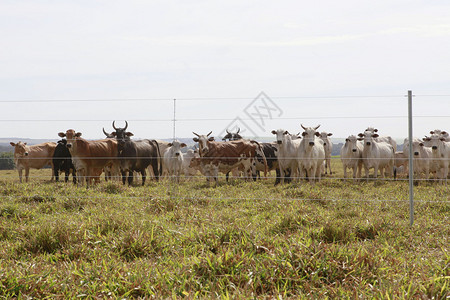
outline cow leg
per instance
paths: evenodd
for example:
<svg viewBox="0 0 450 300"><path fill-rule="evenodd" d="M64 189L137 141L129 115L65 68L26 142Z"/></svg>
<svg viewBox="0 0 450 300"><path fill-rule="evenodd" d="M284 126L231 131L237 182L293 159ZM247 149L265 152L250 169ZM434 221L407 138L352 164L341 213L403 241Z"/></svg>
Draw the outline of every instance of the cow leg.
<svg viewBox="0 0 450 300"><path fill-rule="evenodd" d="M131 186L133 182L134 174L134 172L133 171L129 171L128 174L128 185Z"/></svg>
<svg viewBox="0 0 450 300"><path fill-rule="evenodd" d="M144 186L146 179L146 172L145 167L144 170L143 168L141 172L142 180L142 186Z"/></svg>
<svg viewBox="0 0 450 300"><path fill-rule="evenodd" d="M65 182L67 183L69 179L70 170L65 170ZM58 177L56 175L58 172L55 174L55 178L57 182L58 181Z"/></svg>
<svg viewBox="0 0 450 300"><path fill-rule="evenodd" d="M58 167L54 167L53 172L55 179L56 182L60 181L59 180L59 165Z"/></svg>
<svg viewBox="0 0 450 300"><path fill-rule="evenodd" d="M29 180L29 176L30 168L25 168L25 181L28 182Z"/></svg>
<svg viewBox="0 0 450 300"><path fill-rule="evenodd" d="M331 164L331 158L329 158L328 161L328 166L330 173L330 175L332 175Z"/></svg>
<svg viewBox="0 0 450 300"><path fill-rule="evenodd" d="M122 182L125 186L126 180L126 171L121 171L122 177Z"/></svg>
<svg viewBox="0 0 450 300"><path fill-rule="evenodd" d="M163 175L161 174L159 174L158 165L158 161L157 159L153 159L151 163L153 173L156 181L159 181L159 177Z"/></svg>
<svg viewBox="0 0 450 300"><path fill-rule="evenodd" d="M73 183L74 184L78 183L77 182L76 171L73 167L72 171Z"/></svg>
<svg viewBox="0 0 450 300"><path fill-rule="evenodd" d="M22 173L23 169L19 167L18 170L18 172L20 183L22 183Z"/></svg>
<svg viewBox="0 0 450 300"><path fill-rule="evenodd" d="M228 184L229 179L229 175L230 171L226 173L226 181Z"/></svg>
<svg viewBox="0 0 450 300"><path fill-rule="evenodd" d="M276 168L276 175L275 186L279 184L280 184L281 177L279 168Z"/></svg>

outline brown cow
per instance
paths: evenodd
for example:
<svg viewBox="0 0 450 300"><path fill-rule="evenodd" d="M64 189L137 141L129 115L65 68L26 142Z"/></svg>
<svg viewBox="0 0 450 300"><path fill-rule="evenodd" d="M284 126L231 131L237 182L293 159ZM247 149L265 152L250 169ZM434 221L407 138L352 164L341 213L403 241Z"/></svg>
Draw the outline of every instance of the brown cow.
<svg viewBox="0 0 450 300"><path fill-rule="evenodd" d="M200 166L202 173L207 177L208 183L212 177L217 185L218 173L220 171L225 173L230 171L235 168L242 168L247 175L249 171L251 171L253 179L256 180L256 156L259 155L263 158L265 169L265 176L267 172L267 162L263 151L259 143L255 141L241 140L225 142L215 142L213 137L208 136L213 132L211 132L206 135L198 135L197 133L193 132L198 138L193 138L193 140L199 144Z"/></svg>
<svg viewBox="0 0 450 300"><path fill-rule="evenodd" d="M22 170L25 169L25 181L28 182L30 168L39 169L43 168L45 166L50 165L52 168L52 174L51 181L54 177L52 158L56 147L56 143L52 142L43 143L29 146L25 143L19 141L18 143L9 143L14 147L14 158L16 166L19 176L20 182L22 182Z"/></svg>
<svg viewBox="0 0 450 300"><path fill-rule="evenodd" d="M80 179L77 183L82 184L84 178L86 181L86 185L89 187L91 179L97 179L94 181L98 181L97 177L101 176L101 171L105 166L113 164L117 159L118 152L117 147L117 141L113 139L106 139L93 141L89 141L82 138L80 132L76 133L74 129L69 129L65 133L61 132L57 134L61 137L66 137L67 141L67 146L72 156L72 160Z"/></svg>

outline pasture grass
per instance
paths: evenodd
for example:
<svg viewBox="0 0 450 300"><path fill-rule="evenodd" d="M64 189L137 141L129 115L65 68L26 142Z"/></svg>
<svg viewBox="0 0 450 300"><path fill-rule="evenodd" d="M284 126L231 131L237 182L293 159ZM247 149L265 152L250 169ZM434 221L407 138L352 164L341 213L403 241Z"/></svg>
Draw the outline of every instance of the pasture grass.
<svg viewBox="0 0 450 300"><path fill-rule="evenodd" d="M450 280L450 195L448 186L425 182L416 187L415 222L413 227L409 226L408 185L406 181L373 181L355 183L334 178L343 177L339 162L333 161L337 173L313 186L303 181L274 187L273 179L254 182L235 180L228 184L221 178L218 187L209 187L203 178L174 184L167 180L129 187L117 182L102 182L88 190L64 183L49 182L50 170L32 171L30 182L19 184L17 171L0 171L0 295L4 298L137 298L141 297L172 298L369 298L423 298L448 299Z"/></svg>

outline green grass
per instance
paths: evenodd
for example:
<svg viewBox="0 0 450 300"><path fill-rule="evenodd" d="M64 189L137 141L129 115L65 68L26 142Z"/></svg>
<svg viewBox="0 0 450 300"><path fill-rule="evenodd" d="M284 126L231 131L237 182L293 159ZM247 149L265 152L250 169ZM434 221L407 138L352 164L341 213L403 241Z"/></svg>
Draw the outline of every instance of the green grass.
<svg viewBox="0 0 450 300"><path fill-rule="evenodd" d="M19 184L16 171L0 171L0 295L4 298L134 298L138 297L177 298L319 298L423 298L446 299L450 296L450 191L446 185L427 183L415 187L415 225L409 226L408 185L406 181L354 182L339 180L325 180L312 186L305 182L273 187L273 179L247 183L238 179L227 185L222 177L217 188L208 187L203 179L173 185L168 181L131 187L117 183L102 183L88 190L68 184L49 182L50 170L32 171L30 183ZM342 177L339 163L335 161L336 177Z"/></svg>

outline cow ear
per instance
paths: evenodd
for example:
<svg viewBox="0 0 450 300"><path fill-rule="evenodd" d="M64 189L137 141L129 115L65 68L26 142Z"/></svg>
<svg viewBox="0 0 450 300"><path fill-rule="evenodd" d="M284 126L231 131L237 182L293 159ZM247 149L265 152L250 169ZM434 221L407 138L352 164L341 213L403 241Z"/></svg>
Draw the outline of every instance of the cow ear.
<svg viewBox="0 0 450 300"><path fill-rule="evenodd" d="M126 135L130 137L130 136L134 136L134 134L130 132L126 132Z"/></svg>
<svg viewBox="0 0 450 300"><path fill-rule="evenodd" d="M117 136L117 133L116 132L112 132L111 135L115 137Z"/></svg>
<svg viewBox="0 0 450 300"><path fill-rule="evenodd" d="M275 135L277 132L274 130L272 130L271 133Z"/></svg>
<svg viewBox="0 0 450 300"><path fill-rule="evenodd" d="M345 138L345 142L349 142L349 141L348 137L346 140Z"/></svg>
<svg viewBox="0 0 450 300"><path fill-rule="evenodd" d="M195 142L198 142L200 140L197 138L193 138L194 143Z"/></svg>
<svg viewBox="0 0 450 300"><path fill-rule="evenodd" d="M76 137L80 137L82 134L83 133L79 132L75 134Z"/></svg>
<svg viewBox="0 0 450 300"><path fill-rule="evenodd" d="M419 146L423 147L425 145L423 143L419 143Z"/></svg>
<svg viewBox="0 0 450 300"><path fill-rule="evenodd" d="M63 137L67 136L66 135L65 133L61 132L60 133L59 131L58 136Z"/></svg>
<svg viewBox="0 0 450 300"><path fill-rule="evenodd" d="M363 141L365 139L361 138L357 138L358 141Z"/></svg>
<svg viewBox="0 0 450 300"><path fill-rule="evenodd" d="M322 135L318 132L315 132L315 136L320 137Z"/></svg>
<svg viewBox="0 0 450 300"><path fill-rule="evenodd" d="M289 134L289 133L290 132L286 131L282 134L286 135Z"/></svg>
<svg viewBox="0 0 450 300"><path fill-rule="evenodd" d="M188 146L184 143L181 143L180 147L181 145L181 148Z"/></svg>
<svg viewBox="0 0 450 300"><path fill-rule="evenodd" d="M359 137L363 137L365 135L361 133L358 134ZM358 140L359 140L359 139L358 138Z"/></svg>
<svg viewBox="0 0 450 300"><path fill-rule="evenodd" d="M441 133L442 135L446 135L448 133L446 131L442 131Z"/></svg>
<svg viewBox="0 0 450 300"><path fill-rule="evenodd" d="M208 141L214 141L214 137L210 137L209 136Z"/></svg>
<svg viewBox="0 0 450 300"><path fill-rule="evenodd" d="M302 134L303 138L306 134L306 132L303 132Z"/></svg>
<svg viewBox="0 0 450 300"><path fill-rule="evenodd" d="M430 131L430 134L434 134L434 131Z"/></svg>
<svg viewBox="0 0 450 300"><path fill-rule="evenodd" d="M378 129L374 129L374 132L378 132Z"/></svg>
<svg viewBox="0 0 450 300"><path fill-rule="evenodd" d="M328 133L327 136L332 136L334 134L332 133Z"/></svg>
<svg viewBox="0 0 450 300"><path fill-rule="evenodd" d="M375 138L379 137L379 135L377 134L373 134L372 137Z"/></svg>
<svg viewBox="0 0 450 300"><path fill-rule="evenodd" d="M173 146L173 143L168 143L168 146L171 147Z"/></svg>
<svg viewBox="0 0 450 300"><path fill-rule="evenodd" d="M14 142L10 142L11 146L15 147L16 144Z"/></svg>

